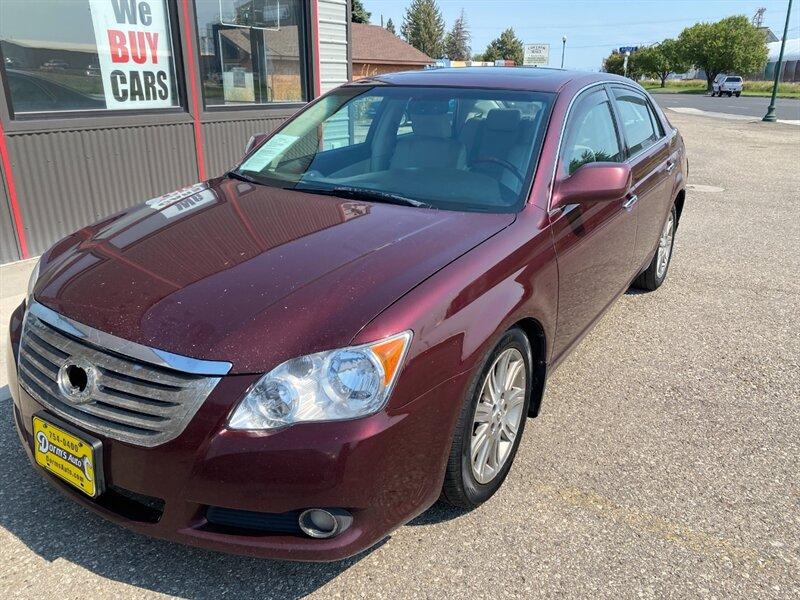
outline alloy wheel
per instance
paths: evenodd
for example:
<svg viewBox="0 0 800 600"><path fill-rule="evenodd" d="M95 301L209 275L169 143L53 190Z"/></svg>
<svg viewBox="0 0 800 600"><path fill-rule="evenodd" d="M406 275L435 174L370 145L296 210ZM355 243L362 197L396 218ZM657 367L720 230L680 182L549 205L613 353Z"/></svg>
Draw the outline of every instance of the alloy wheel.
<svg viewBox="0 0 800 600"><path fill-rule="evenodd" d="M656 275L659 280L663 279L666 273L672 250L674 235L674 215L671 213L668 218L661 235L657 254Z"/></svg>
<svg viewBox="0 0 800 600"><path fill-rule="evenodd" d="M473 475L479 483L486 484L492 481L500 472L511 454L523 416L527 379L524 359L520 351L515 348L509 348L498 356L484 380L474 414L470 450L470 461Z"/></svg>

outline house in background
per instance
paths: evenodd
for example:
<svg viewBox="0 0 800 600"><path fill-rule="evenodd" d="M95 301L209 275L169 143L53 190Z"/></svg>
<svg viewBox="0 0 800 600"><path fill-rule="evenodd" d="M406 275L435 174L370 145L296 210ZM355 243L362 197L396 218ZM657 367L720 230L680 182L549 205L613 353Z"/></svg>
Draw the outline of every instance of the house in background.
<svg viewBox="0 0 800 600"><path fill-rule="evenodd" d="M352 71L353 80L388 73L411 70L421 70L436 62L430 57L405 42L394 34L379 26L356 23L351 23Z"/></svg>

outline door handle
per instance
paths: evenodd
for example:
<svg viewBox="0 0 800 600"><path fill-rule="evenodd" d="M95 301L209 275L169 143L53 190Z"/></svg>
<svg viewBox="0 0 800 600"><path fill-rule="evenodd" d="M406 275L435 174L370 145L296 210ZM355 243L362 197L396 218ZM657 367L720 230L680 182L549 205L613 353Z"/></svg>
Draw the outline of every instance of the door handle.
<svg viewBox="0 0 800 600"><path fill-rule="evenodd" d="M667 164L666 171L667 169L667 173L672 173L676 166L676 163L672 161L669 161Z"/></svg>
<svg viewBox="0 0 800 600"><path fill-rule="evenodd" d="M630 211L638 201L638 195L634 194L623 203L622 207L628 211Z"/></svg>

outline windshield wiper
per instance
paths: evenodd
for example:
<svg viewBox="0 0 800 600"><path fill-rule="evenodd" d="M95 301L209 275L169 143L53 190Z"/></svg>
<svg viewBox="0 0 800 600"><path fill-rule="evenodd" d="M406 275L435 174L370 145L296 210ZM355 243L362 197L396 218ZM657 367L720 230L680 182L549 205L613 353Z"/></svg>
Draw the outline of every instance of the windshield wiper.
<svg viewBox="0 0 800 600"><path fill-rule="evenodd" d="M372 189L346 186L338 186L331 188L294 188L298 191L323 194L354 200L362 200L420 208L434 208L432 205L394 193L381 191Z"/></svg>
<svg viewBox="0 0 800 600"><path fill-rule="evenodd" d="M226 173L226 176L246 182L257 185L265 185L265 184L252 177L241 172L237 170L233 170Z"/></svg>

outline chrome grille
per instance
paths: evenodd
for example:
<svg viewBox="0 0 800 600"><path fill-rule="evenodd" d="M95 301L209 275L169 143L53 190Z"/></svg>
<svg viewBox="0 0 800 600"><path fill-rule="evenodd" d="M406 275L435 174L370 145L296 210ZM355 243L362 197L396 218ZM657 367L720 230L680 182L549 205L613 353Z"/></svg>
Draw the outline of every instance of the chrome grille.
<svg viewBox="0 0 800 600"><path fill-rule="evenodd" d="M117 440L148 447L167 442L180 434L221 378L185 372L146 362L130 356L150 349L91 329L92 336L79 336L90 328L64 318L36 303L26 316L19 354L19 382L33 397L49 410L91 431ZM65 394L59 386L59 369L74 362L94 365L92 393L89 398L78 401ZM121 350L132 350L129 355L88 343L85 338L96 340L103 336L123 343L118 344ZM203 362L184 358L196 365ZM64 322L68 327L57 327ZM223 364L208 362L211 366Z"/></svg>

